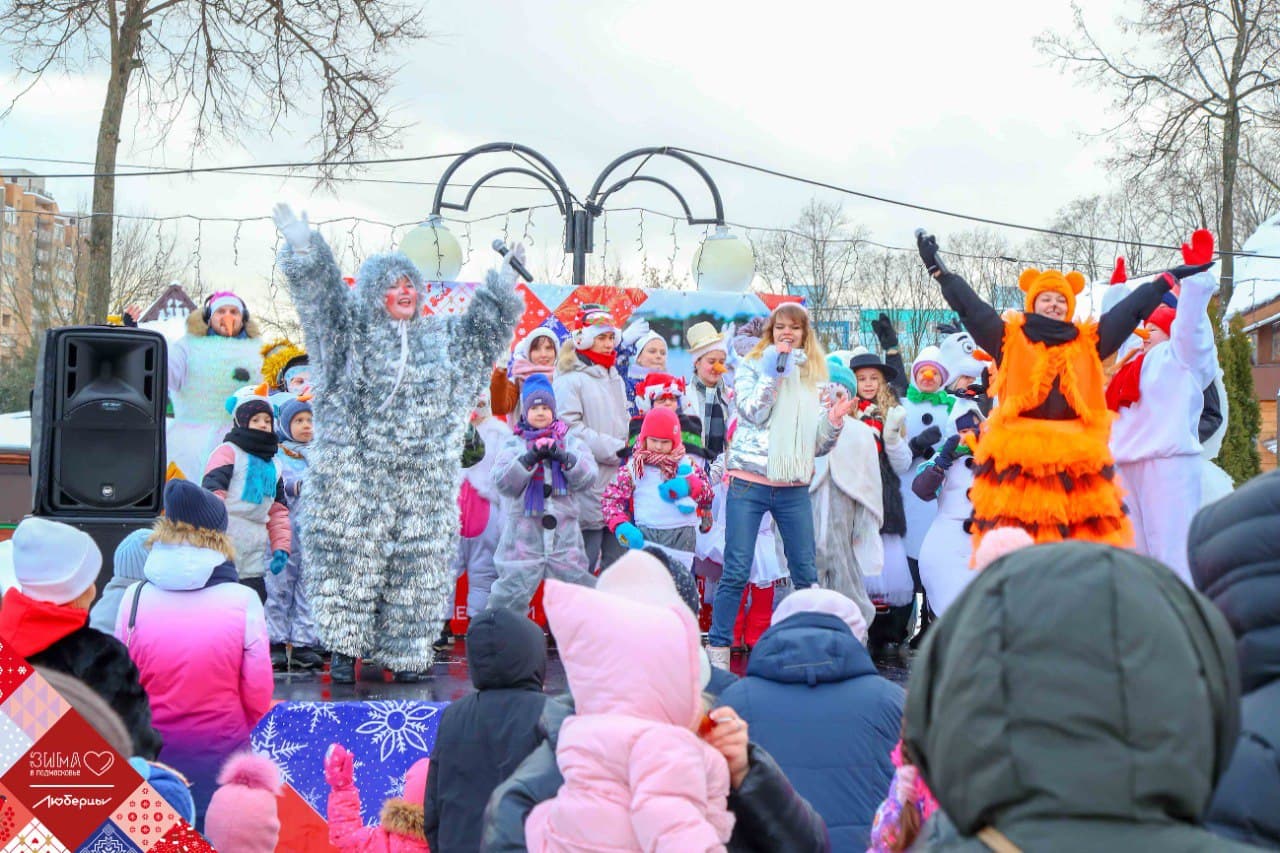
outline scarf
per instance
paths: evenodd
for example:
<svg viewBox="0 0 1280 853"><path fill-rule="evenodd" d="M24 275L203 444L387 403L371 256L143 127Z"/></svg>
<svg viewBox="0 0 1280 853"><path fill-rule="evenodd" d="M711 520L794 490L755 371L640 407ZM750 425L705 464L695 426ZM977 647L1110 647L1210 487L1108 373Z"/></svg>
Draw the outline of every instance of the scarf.
<svg viewBox="0 0 1280 853"><path fill-rule="evenodd" d="M694 381L697 387L703 390L705 402L702 421L704 430L704 447L712 458L718 457L724 449L726 432L725 412L720 392L720 384L710 388L695 376Z"/></svg>
<svg viewBox="0 0 1280 853"><path fill-rule="evenodd" d="M926 403L945 407L949 413L955 405L955 399L943 389L933 392L923 392L914 385L909 385L907 392L907 400L914 403Z"/></svg>
<svg viewBox="0 0 1280 853"><path fill-rule="evenodd" d="M1140 379L1145 353L1136 349L1122 363L1105 390L1105 397L1108 408L1117 412L1122 408L1136 403L1141 399Z"/></svg>
<svg viewBox="0 0 1280 853"><path fill-rule="evenodd" d="M548 466L551 470L551 495L564 496L570 494L561 464L554 460L546 460L535 465L531 478L525 492L523 514L527 517L541 516L544 512L546 498L545 473ZM556 420L545 429L533 429L522 418L515 430L515 434L525 440L526 449L533 450L536 441L549 437L554 438L558 445L562 445L569 426L564 421Z"/></svg>
<svg viewBox="0 0 1280 853"><path fill-rule="evenodd" d="M817 440L818 418L822 415L817 389L804 383L797 371L778 380L778 392L769 421L769 446L767 469L767 478L775 482L790 483L807 483L813 476Z"/></svg>
<svg viewBox="0 0 1280 853"><path fill-rule="evenodd" d="M878 453L883 451L883 415L878 410L874 401L858 398L856 408L857 418L872 429L875 439Z"/></svg>
<svg viewBox="0 0 1280 853"><path fill-rule="evenodd" d="M537 365L522 357L516 356L513 360L507 376L513 381L527 379L530 375L541 374L551 377L554 373L555 369L554 364L545 366Z"/></svg>
<svg viewBox="0 0 1280 853"><path fill-rule="evenodd" d="M585 363L598 365L608 370L614 367L617 360L617 356L616 352L612 352L605 354L597 353L590 350L576 350L577 354Z"/></svg>
<svg viewBox="0 0 1280 853"><path fill-rule="evenodd" d="M665 479L671 479L675 477L679 466L686 456L687 452L683 444L677 444L667 453L661 453L641 448L637 445L632 454L634 465L634 475L633 479L638 480L643 476L645 465L651 465L657 467Z"/></svg>
<svg viewBox="0 0 1280 853"><path fill-rule="evenodd" d="M224 436L224 440L244 451L248 456L248 467L241 499L251 505L274 499L277 491L278 472L275 465L275 459L280 441L275 433L241 427L235 427Z"/></svg>

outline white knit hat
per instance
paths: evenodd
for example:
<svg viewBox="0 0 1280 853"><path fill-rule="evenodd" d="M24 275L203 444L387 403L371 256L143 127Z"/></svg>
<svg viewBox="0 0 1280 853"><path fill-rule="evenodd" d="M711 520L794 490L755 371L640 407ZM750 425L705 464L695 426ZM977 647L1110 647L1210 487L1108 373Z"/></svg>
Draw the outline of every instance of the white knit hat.
<svg viewBox="0 0 1280 853"><path fill-rule="evenodd" d="M22 520L13 534L13 560L15 575L22 592L30 598L63 605L76 599L95 583L102 564L100 549L89 535L69 525L41 518L32 517Z"/></svg>

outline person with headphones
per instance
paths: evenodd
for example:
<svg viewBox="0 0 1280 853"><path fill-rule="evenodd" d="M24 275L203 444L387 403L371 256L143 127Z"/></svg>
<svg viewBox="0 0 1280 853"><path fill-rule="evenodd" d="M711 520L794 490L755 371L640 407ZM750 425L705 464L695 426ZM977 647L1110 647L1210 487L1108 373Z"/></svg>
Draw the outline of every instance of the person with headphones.
<svg viewBox="0 0 1280 853"><path fill-rule="evenodd" d="M167 448L170 465L177 467L183 477L199 481L210 454L232 425L223 402L249 382L261 365L261 343L259 330L242 298L229 291L220 291L207 296L202 308L188 315L186 334L168 347L168 388L174 414L167 427Z"/></svg>

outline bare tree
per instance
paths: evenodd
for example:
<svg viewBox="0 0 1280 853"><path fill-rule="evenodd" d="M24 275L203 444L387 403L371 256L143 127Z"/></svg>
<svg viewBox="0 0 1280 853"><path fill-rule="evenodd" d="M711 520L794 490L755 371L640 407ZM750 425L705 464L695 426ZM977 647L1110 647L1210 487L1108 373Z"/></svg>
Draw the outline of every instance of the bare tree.
<svg viewBox="0 0 1280 853"><path fill-rule="evenodd" d="M934 329L938 323L954 317L942 296L936 281L931 278L915 253L883 249L865 252L859 265L857 290L859 313L873 317L884 311L895 322L904 359L909 365L922 347L936 340Z"/></svg>
<svg viewBox="0 0 1280 853"><path fill-rule="evenodd" d="M1037 234L1022 247L1024 265L1078 270L1091 280L1107 278L1113 270L1116 256L1124 256L1131 270L1143 269L1147 258L1143 244L1144 235L1151 240L1152 213L1167 199L1155 200L1147 190L1150 183L1135 179L1126 183L1124 188L1105 194L1095 194L1074 199L1058 210L1048 227L1059 233ZM1119 243L1101 237L1109 237L1123 241ZM1172 233L1189 234L1175 229ZM1167 237L1167 232L1161 232L1161 237ZM1011 283L1016 285L1016 274Z"/></svg>
<svg viewBox="0 0 1280 853"><path fill-rule="evenodd" d="M1122 119L1108 134L1123 147L1115 162L1138 174L1170 162L1194 162L1199 155L1219 162L1222 194L1218 220L1218 240L1223 249L1236 249L1235 198L1244 136L1252 124L1280 124L1280 5L1273 0L1142 0L1137 18L1119 18L1118 25L1128 44L1124 54L1104 48L1086 24L1078 6L1075 10L1075 33L1071 36L1044 34L1038 44L1046 53L1098 85L1116 93L1115 107ZM1233 285L1233 258L1223 256L1220 274L1223 301L1229 304Z"/></svg>
<svg viewBox="0 0 1280 853"><path fill-rule="evenodd" d="M0 0L0 40L12 47L11 60L28 84L19 98L49 70L107 66L108 81L98 129L89 256L88 313L97 319L105 316L110 305L116 158L127 101L132 98L140 122L157 121L160 138L187 117L192 117L197 148L247 129L272 131L303 103L313 103L318 90L317 126L313 138L323 162L350 160L363 152L387 147L398 129L390 120L386 101L396 67L391 63L396 50L424 36L416 4L395 0L330 0L287 4L279 0Z"/></svg>
<svg viewBox="0 0 1280 853"><path fill-rule="evenodd" d="M773 233L758 243L757 272L771 288L803 296L818 329L856 316L857 297L855 292L861 246L869 233L865 227L851 223L838 204L812 199L805 206L795 224L785 231Z"/></svg>

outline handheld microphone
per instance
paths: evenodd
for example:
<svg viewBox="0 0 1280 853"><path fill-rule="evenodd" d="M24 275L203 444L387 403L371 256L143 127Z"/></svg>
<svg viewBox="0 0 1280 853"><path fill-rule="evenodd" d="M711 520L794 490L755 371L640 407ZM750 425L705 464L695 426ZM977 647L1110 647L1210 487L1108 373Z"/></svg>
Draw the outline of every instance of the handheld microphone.
<svg viewBox="0 0 1280 853"><path fill-rule="evenodd" d="M527 282L532 282L533 276L518 258L511 256L510 263L515 272L521 276ZM505 257L510 256L510 251L503 240L500 238L495 238L491 245L494 251Z"/></svg>
<svg viewBox="0 0 1280 853"><path fill-rule="evenodd" d="M786 352L778 352L776 364L776 371L778 375L785 375L787 371L790 353L790 351Z"/></svg>

